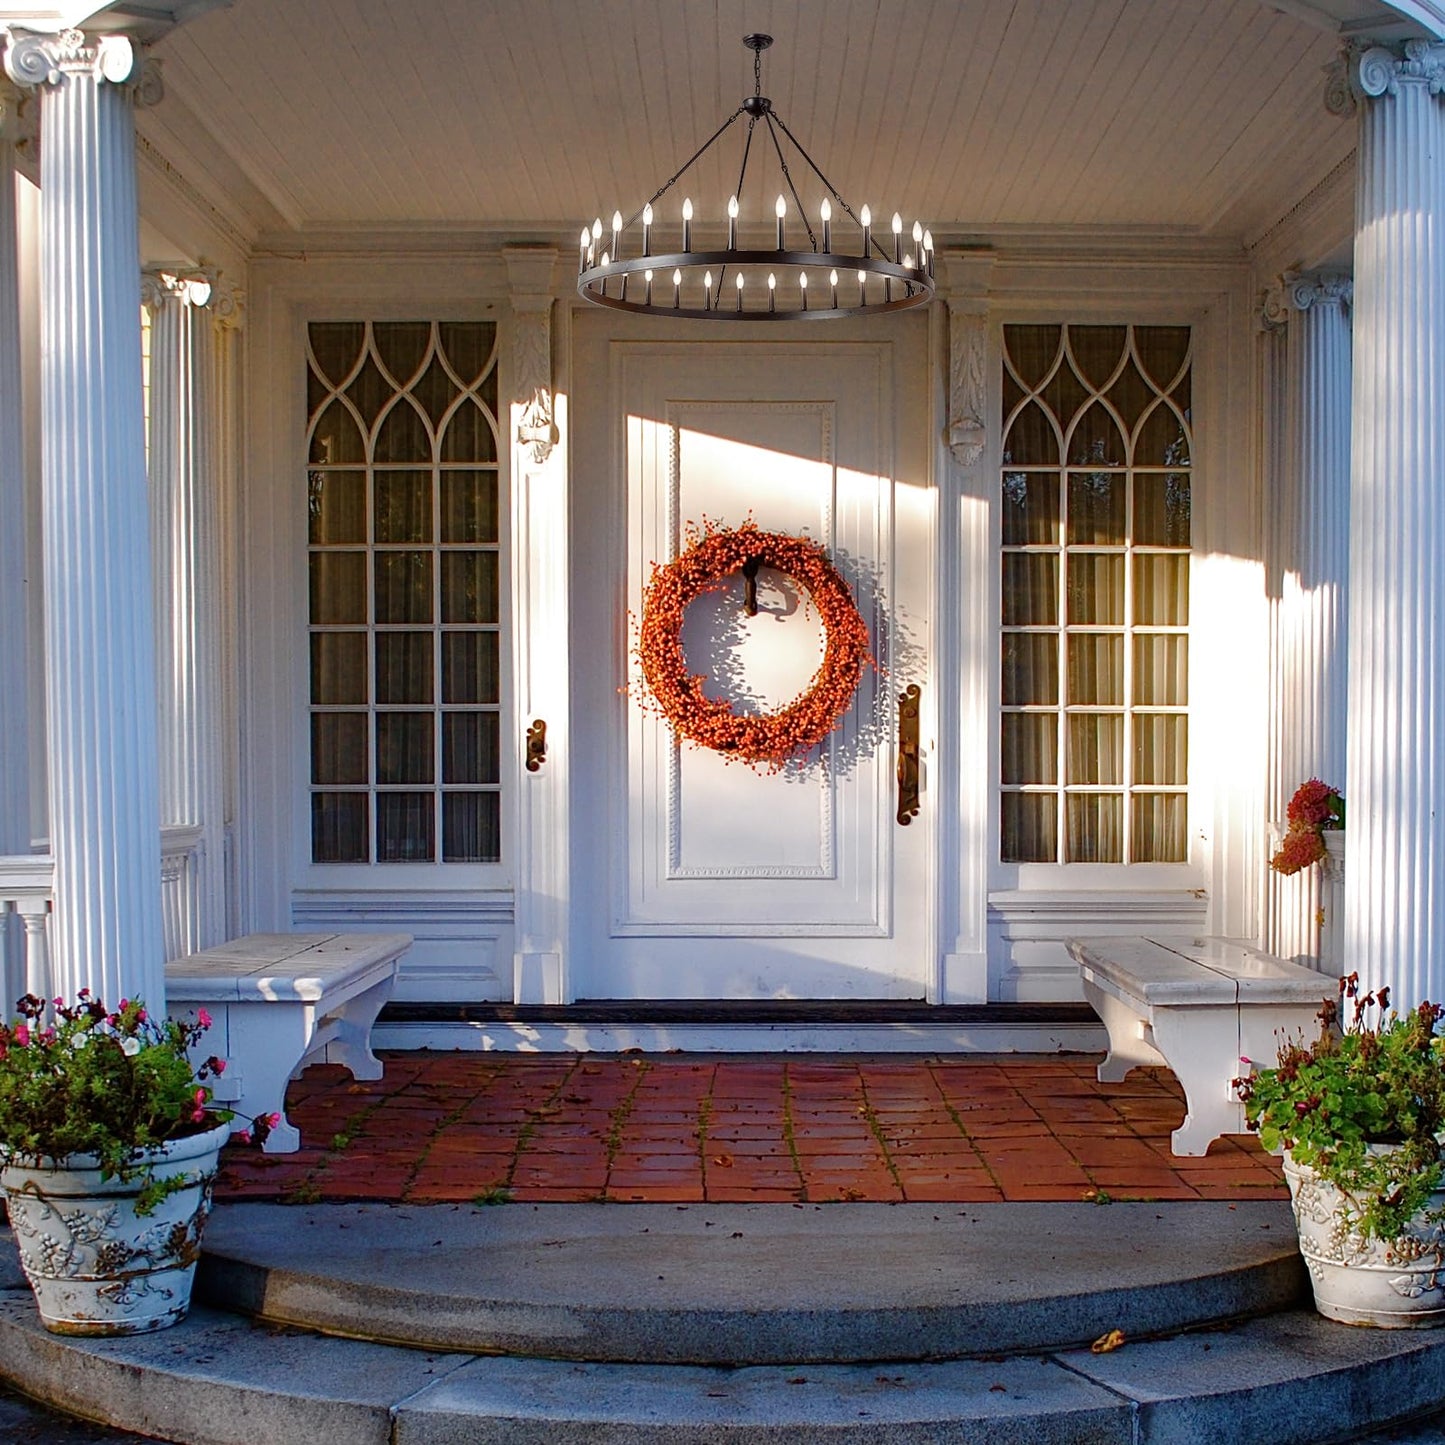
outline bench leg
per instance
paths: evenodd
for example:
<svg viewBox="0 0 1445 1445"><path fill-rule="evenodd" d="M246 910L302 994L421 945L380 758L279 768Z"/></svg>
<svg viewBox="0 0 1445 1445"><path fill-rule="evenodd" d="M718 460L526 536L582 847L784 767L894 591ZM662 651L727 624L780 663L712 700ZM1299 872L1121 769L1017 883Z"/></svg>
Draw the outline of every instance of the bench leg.
<svg viewBox="0 0 1445 1445"><path fill-rule="evenodd" d="M1164 1065L1165 1059L1142 1037L1142 1021L1132 1010L1086 978L1083 985L1087 1000L1099 1016L1108 1033L1109 1053L1097 1068L1096 1075L1099 1082L1120 1083L1135 1067Z"/></svg>
<svg viewBox="0 0 1445 1445"><path fill-rule="evenodd" d="M306 1053L316 1025L312 1005L269 1000L252 1003L231 1003L225 1006L227 1021L227 1051L241 1075L241 1096L232 1106L237 1116L234 1127L246 1127L257 1114L280 1114L280 1123L272 1129L264 1147L266 1153L291 1153L300 1148L301 1136L285 1115L285 1088Z"/></svg>
<svg viewBox="0 0 1445 1445"><path fill-rule="evenodd" d="M1222 1135L1244 1133L1243 1107L1234 1094L1231 1081L1240 1073L1239 1016L1236 1006L1216 1008L1154 1009L1153 1030L1156 1043L1184 1090L1187 1110L1183 1123L1170 1137L1173 1154L1192 1158L1205 1155L1211 1142Z"/></svg>
<svg viewBox="0 0 1445 1445"><path fill-rule="evenodd" d="M347 1001L335 1018L335 1031L321 1052L325 1062L342 1064L359 1081L381 1079L384 1071L382 1063L370 1049L370 1035L377 1016L388 1000L394 983L394 975L389 975Z"/></svg>

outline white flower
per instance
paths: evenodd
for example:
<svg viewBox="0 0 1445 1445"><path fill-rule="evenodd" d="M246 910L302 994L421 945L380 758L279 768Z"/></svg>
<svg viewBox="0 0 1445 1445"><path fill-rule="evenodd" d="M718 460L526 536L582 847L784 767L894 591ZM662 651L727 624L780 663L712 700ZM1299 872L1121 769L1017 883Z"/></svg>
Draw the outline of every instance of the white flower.
<svg viewBox="0 0 1445 1445"><path fill-rule="evenodd" d="M82 1032L71 1035L69 1045L73 1051L77 1051L86 1046L88 1035Z"/></svg>
<svg viewBox="0 0 1445 1445"><path fill-rule="evenodd" d="M141 1050L141 1044L139 1039L129 1035L122 1040L122 1049L124 1054L128 1057L133 1057L139 1054Z"/></svg>

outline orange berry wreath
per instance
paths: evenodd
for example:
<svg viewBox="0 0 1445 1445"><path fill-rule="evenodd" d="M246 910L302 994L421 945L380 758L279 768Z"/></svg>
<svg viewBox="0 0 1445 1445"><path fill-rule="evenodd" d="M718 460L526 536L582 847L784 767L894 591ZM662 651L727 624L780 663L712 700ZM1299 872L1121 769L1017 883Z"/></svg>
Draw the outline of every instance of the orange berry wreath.
<svg viewBox="0 0 1445 1445"><path fill-rule="evenodd" d="M865 668L872 662L868 630L848 586L821 545L809 539L760 530L751 521L730 529L706 520L700 528L689 523L684 551L670 564L655 564L645 591L637 652L655 705L679 736L747 763L778 770L825 740L849 707ZM771 715L746 715L735 712L728 702L707 697L702 690L706 677L689 672L680 637L687 606L704 593L720 589L734 572L753 577L759 564L773 568L801 584L819 615L826 633L824 656L807 689L791 703Z"/></svg>

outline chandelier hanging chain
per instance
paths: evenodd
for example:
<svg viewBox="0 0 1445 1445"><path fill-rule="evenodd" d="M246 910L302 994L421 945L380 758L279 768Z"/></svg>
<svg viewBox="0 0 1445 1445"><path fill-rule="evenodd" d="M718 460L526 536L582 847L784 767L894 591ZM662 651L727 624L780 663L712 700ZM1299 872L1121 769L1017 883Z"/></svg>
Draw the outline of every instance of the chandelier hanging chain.
<svg viewBox="0 0 1445 1445"><path fill-rule="evenodd" d="M605 307L685 318L739 320L831 319L918 306L932 299L935 258L932 234L915 221L906 255L901 214L892 213L892 254L874 231L870 206L856 213L762 93L761 51L773 44L770 36L750 33L743 42L753 53L754 90L625 223L619 210L613 210L611 244L604 246L601 216L580 233L578 287L582 298ZM694 210L691 196L682 202L680 244L670 221L654 217L654 207L744 114L748 117L736 189L726 207L726 243L694 245ZM753 203L744 197L756 124L764 119L784 189L775 202L775 244L763 250ZM813 224L783 140L789 142L825 191L820 207L821 239ZM832 230L834 206L861 234L837 246ZM796 232L800 220L808 246L788 245L788 227ZM634 228L641 219L640 246ZM789 219L789 197L797 216Z"/></svg>

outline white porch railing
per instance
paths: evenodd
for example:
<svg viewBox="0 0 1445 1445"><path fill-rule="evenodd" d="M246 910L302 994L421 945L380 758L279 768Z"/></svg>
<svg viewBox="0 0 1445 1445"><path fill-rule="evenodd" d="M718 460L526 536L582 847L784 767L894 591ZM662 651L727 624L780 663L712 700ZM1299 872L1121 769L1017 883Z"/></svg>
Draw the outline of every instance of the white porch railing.
<svg viewBox="0 0 1445 1445"><path fill-rule="evenodd" d="M28 992L42 998L51 998L50 937L53 862L48 855L0 857L0 976L5 990L0 999L0 1016L10 1018L16 1000ZM162 915L167 962L200 950L199 872L203 859L202 830L198 827L176 826L161 829Z"/></svg>

